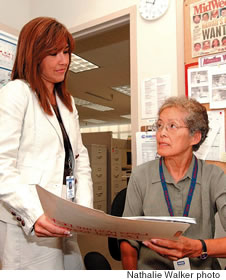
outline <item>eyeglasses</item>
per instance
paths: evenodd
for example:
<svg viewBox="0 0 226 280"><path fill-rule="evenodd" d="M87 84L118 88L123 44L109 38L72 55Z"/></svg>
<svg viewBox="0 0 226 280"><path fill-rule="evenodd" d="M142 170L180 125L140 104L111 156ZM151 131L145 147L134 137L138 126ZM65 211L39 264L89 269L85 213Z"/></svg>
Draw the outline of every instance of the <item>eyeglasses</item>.
<svg viewBox="0 0 226 280"><path fill-rule="evenodd" d="M173 122L170 122L165 124L160 122L156 122L154 126L155 131L162 131L165 127L167 131L170 132L176 132L178 129L183 128L189 128L186 126L180 126L177 124Z"/></svg>

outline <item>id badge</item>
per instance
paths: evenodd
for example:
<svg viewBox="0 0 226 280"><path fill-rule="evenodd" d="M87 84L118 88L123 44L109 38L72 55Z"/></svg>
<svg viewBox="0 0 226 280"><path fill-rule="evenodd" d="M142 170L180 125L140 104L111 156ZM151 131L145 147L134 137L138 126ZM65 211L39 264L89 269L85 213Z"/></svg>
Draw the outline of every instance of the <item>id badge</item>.
<svg viewBox="0 0 226 280"><path fill-rule="evenodd" d="M174 269L177 270L191 270L189 258L185 257L187 258L183 258L173 262L174 266Z"/></svg>
<svg viewBox="0 0 226 280"><path fill-rule="evenodd" d="M66 198L69 200L73 200L75 196L75 181L74 176L67 176L66 179L66 190L67 188L66 194Z"/></svg>

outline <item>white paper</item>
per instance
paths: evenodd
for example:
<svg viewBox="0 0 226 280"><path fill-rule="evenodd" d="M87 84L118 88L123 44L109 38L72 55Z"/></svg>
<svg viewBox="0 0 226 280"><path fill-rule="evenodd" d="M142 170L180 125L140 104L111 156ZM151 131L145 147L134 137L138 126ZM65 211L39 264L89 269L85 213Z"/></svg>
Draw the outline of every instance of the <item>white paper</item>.
<svg viewBox="0 0 226 280"><path fill-rule="evenodd" d="M14 36L8 33L4 32L0 30L0 66L4 68L12 70L13 65L15 58L16 52L17 38Z"/></svg>
<svg viewBox="0 0 226 280"><path fill-rule="evenodd" d="M16 52L17 38L14 36L8 33L4 32L0 30L0 88L7 83L10 79L11 71L13 67L14 59L15 61Z"/></svg>
<svg viewBox="0 0 226 280"><path fill-rule="evenodd" d="M209 89L208 72L208 68L203 68L194 68L188 69L188 96L197 100L198 102L203 103L209 103Z"/></svg>
<svg viewBox="0 0 226 280"><path fill-rule="evenodd" d="M224 161L223 157L225 150L225 120L224 122L225 117L224 110L218 110L214 111L208 111L208 115L211 128L212 127L218 124L219 126L218 132L216 136L209 152L207 155L206 160L219 161Z"/></svg>
<svg viewBox="0 0 226 280"><path fill-rule="evenodd" d="M225 145L225 133L224 114L224 110L217 110L213 111L208 111L209 126L210 128L207 139L204 142L200 147L198 151L194 153L199 158L204 160L219 161L225 161L224 159Z"/></svg>
<svg viewBox="0 0 226 280"><path fill-rule="evenodd" d="M209 122L209 127L210 127L207 138L205 140L200 147L198 151L195 152L195 155L200 159L206 160L208 153L210 156L211 151L211 147L214 146L214 140L215 140L220 128L220 126L219 122L217 122L216 123L215 118L211 118L211 113L209 110L208 114Z"/></svg>
<svg viewBox="0 0 226 280"><path fill-rule="evenodd" d="M217 109L226 108L226 65L221 65L217 67L210 67L209 70L210 94L210 108L213 109Z"/></svg>
<svg viewBox="0 0 226 280"><path fill-rule="evenodd" d="M156 118L157 116L158 110L164 102L170 95L170 79L169 75L164 75L166 76L162 76L146 79L144 80L142 84L141 95L141 103L142 111L141 109L142 115L142 119L151 118Z"/></svg>
<svg viewBox="0 0 226 280"><path fill-rule="evenodd" d="M137 160L137 165L139 165L148 161L153 160L156 158L157 154L156 134L156 132L153 132L150 131L146 132L137 132L136 135L136 140Z"/></svg>
<svg viewBox="0 0 226 280"><path fill-rule="evenodd" d="M218 65L225 64L226 62L226 53L216 53L218 54L207 55L209 56L204 56L199 58L199 67L220 66Z"/></svg>
<svg viewBox="0 0 226 280"><path fill-rule="evenodd" d="M192 224L196 224L196 220L194 218L188 217L171 216L139 216L135 216L133 217L124 217L122 218L137 220L148 220L165 221L176 222L180 222Z"/></svg>
<svg viewBox="0 0 226 280"><path fill-rule="evenodd" d="M61 198L36 185L36 188L45 214L58 225L66 227L72 231L82 234L87 234L112 237L120 239L130 239L143 241L144 240L148 240L152 238L166 238L175 239L176 232L180 231L183 233L191 224L180 222L149 220L135 220L112 216L101 211L81 206L77 204Z"/></svg>
<svg viewBox="0 0 226 280"><path fill-rule="evenodd" d="M210 103L210 109L219 109L226 108L226 64L222 65L209 67L194 68L188 69L188 96L195 99L201 103Z"/></svg>
<svg viewBox="0 0 226 280"><path fill-rule="evenodd" d="M0 88L7 84L11 79L11 70L0 67Z"/></svg>

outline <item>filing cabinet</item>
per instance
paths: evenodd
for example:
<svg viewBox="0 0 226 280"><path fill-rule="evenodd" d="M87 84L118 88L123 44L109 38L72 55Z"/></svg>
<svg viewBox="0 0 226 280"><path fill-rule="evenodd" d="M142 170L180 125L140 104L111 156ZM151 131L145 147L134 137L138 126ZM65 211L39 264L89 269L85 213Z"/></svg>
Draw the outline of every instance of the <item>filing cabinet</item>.
<svg viewBox="0 0 226 280"><path fill-rule="evenodd" d="M107 212L107 149L105 145L92 144L90 145L85 145L87 149L89 154L90 164L92 171L93 188L94 208L102 211Z"/></svg>
<svg viewBox="0 0 226 280"><path fill-rule="evenodd" d="M89 154L90 162L100 165L106 164L106 151L107 153L106 147L105 145L101 145L94 144L90 145L86 145L87 149Z"/></svg>
<svg viewBox="0 0 226 280"><path fill-rule="evenodd" d="M97 209L103 209L104 200L101 199L106 196L107 202L107 213L111 213L111 208L112 202L114 198L119 191L127 186L127 181L123 180L122 171L129 168L128 163L125 167L125 153L127 156L127 151L131 151L131 141L119 139L112 138L112 132L98 132L82 133L82 137L83 143L87 148L89 152L90 159L92 170L92 174L94 185L94 207ZM104 158L101 147L102 145L106 146L107 160L105 165L103 161L103 157ZM103 182L105 181L104 174L107 174L106 181L106 186ZM122 153L124 152L124 158ZM105 190L103 189L105 185Z"/></svg>
<svg viewBox="0 0 226 280"><path fill-rule="evenodd" d="M117 147L112 147L111 156L111 193L110 195L111 199L111 203L116 195L122 188L122 175L121 156L121 150Z"/></svg>

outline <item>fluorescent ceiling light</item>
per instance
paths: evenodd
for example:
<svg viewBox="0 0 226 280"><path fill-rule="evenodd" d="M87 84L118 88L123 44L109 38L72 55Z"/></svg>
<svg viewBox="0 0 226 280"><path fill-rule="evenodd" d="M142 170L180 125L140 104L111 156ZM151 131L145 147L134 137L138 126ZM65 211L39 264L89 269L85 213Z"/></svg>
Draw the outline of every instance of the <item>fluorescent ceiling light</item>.
<svg viewBox="0 0 226 280"><path fill-rule="evenodd" d="M81 106L85 107L99 111L109 111L114 110L113 108L97 104L91 103L87 104Z"/></svg>
<svg viewBox="0 0 226 280"><path fill-rule="evenodd" d="M84 100L74 97L74 100L76 105L92 109L99 111L109 111L114 110L113 108L97 104L89 102L89 101Z"/></svg>
<svg viewBox="0 0 226 280"><path fill-rule="evenodd" d="M84 104L89 104L89 102L85 100L74 97L75 104L81 106L86 105Z"/></svg>
<svg viewBox="0 0 226 280"><path fill-rule="evenodd" d="M112 87L112 89L124 94L130 96L130 92L131 90L129 85L125 85L125 86Z"/></svg>
<svg viewBox="0 0 226 280"><path fill-rule="evenodd" d="M131 119L131 115L130 114L128 115L122 115L119 117L128 118L126 119Z"/></svg>
<svg viewBox="0 0 226 280"><path fill-rule="evenodd" d="M97 124L102 124L107 122L105 121L94 119L84 119L83 121Z"/></svg>
<svg viewBox="0 0 226 280"><path fill-rule="evenodd" d="M69 69L71 71L75 73L77 73L94 69L98 68L100 67L96 65L76 55L72 53L71 56L71 63Z"/></svg>

